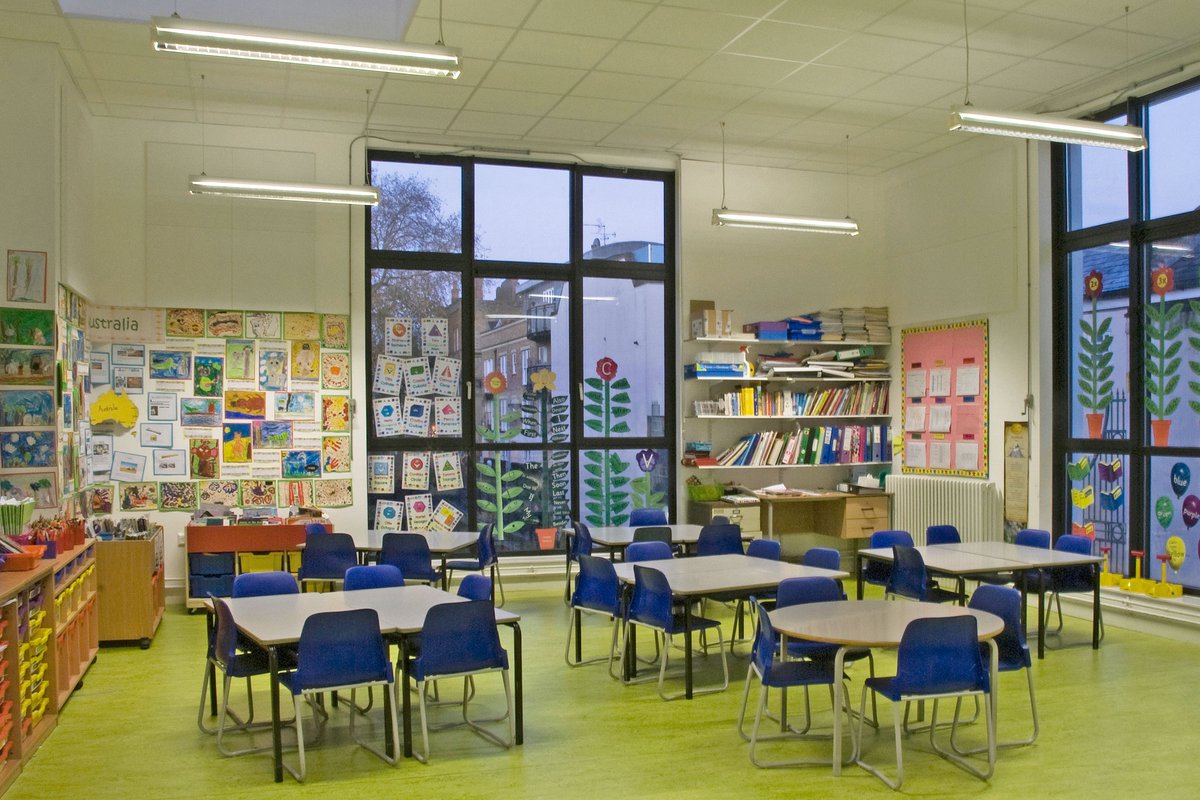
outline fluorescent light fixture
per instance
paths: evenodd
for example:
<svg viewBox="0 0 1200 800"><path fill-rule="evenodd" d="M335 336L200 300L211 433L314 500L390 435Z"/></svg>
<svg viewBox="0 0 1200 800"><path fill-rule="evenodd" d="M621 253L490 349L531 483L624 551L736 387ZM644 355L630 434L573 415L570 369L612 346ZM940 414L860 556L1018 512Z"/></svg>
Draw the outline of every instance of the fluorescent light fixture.
<svg viewBox="0 0 1200 800"><path fill-rule="evenodd" d="M153 17L153 47L159 51L326 67L439 77L459 78L461 69L461 50L440 45L418 45L256 28L230 24L184 20L174 17Z"/></svg>
<svg viewBox="0 0 1200 800"><path fill-rule="evenodd" d="M1174 245L1159 243L1151 243L1150 245L1153 250L1168 252L1177 252L1189 254L1193 252L1192 248L1180 245ZM1114 242L1108 243L1109 246L1125 249L1129 249L1130 245L1128 241Z"/></svg>
<svg viewBox="0 0 1200 800"><path fill-rule="evenodd" d="M1141 127L1020 113L986 111L970 106L952 108L948 130L1001 135L1071 144L1096 146L1135 151L1143 150L1148 145Z"/></svg>
<svg viewBox="0 0 1200 800"><path fill-rule="evenodd" d="M540 315L506 314L500 313L495 314L486 314L486 317L490 319L511 320L525 319L538 320L553 320L554 316Z"/></svg>
<svg viewBox="0 0 1200 800"><path fill-rule="evenodd" d="M858 223L849 217L840 219L804 217L776 214L729 210L725 208L713 208L712 224L716 226L740 227L808 232L840 234L853 236L859 233Z"/></svg>
<svg viewBox="0 0 1200 800"><path fill-rule="evenodd" d="M553 300L564 300L568 299L568 295L560 295L549 293L531 293L529 297ZM614 302L617 298L614 296L587 296L585 295L581 298L585 301L591 301Z"/></svg>
<svg viewBox="0 0 1200 800"><path fill-rule="evenodd" d="M202 174L189 177L189 193L229 196L234 197L348 205L378 205L380 198L379 190L373 186L332 185L278 182L274 181L214 178Z"/></svg>

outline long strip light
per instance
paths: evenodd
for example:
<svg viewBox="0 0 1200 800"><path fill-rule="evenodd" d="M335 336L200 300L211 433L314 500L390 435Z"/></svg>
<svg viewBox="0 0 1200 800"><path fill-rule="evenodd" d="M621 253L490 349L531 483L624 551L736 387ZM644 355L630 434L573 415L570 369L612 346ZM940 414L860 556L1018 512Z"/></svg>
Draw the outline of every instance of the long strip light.
<svg viewBox="0 0 1200 800"><path fill-rule="evenodd" d="M1143 130L1139 127L1022 113L986 111L969 106L961 106L951 110L949 130L1001 135L1070 144L1096 146L1133 151L1144 150L1147 145Z"/></svg>
<svg viewBox="0 0 1200 800"><path fill-rule="evenodd" d="M817 218L730 210L725 208L713 209L712 224L716 226L739 227L850 235L856 235L860 232L857 222L850 218Z"/></svg>
<svg viewBox="0 0 1200 800"><path fill-rule="evenodd" d="M461 71L461 50L441 45L395 44L388 42L337 36L317 36L300 32L260 29L230 24L184 20L174 17L153 17L153 47L159 51L371 71L438 77L458 78Z"/></svg>
<svg viewBox="0 0 1200 800"><path fill-rule="evenodd" d="M380 202L380 192L376 187L368 185L363 186L314 184L219 178L212 178L202 174L189 177L189 191L193 194L204 194L256 199L264 199L333 204L375 206Z"/></svg>

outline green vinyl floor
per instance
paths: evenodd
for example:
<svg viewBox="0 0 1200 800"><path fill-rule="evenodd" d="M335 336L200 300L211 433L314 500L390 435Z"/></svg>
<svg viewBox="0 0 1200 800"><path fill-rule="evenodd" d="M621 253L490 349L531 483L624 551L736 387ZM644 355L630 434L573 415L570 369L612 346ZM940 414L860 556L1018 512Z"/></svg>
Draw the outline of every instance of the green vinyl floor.
<svg viewBox="0 0 1200 800"><path fill-rule="evenodd" d="M608 678L602 665L568 669L562 658L568 616L558 587L509 592L507 608L522 614L525 646L525 745L507 752L461 729L433 733L430 765L407 759L392 768L347 742L345 706L334 712L322 744L310 750L308 782L273 784L268 754L223 758L196 725L204 636L204 619L171 607L150 649L106 646L63 712L56 729L6 794L5 800L101 800L105 798L273 798L306 796L326 798L596 798L891 797L893 792L855 766L836 779L824 767L756 769L734 728L747 664L745 656L731 660L731 685L727 692L667 703L659 699L652 684L626 687ZM1188 686L1198 673L1200 647L1111 627L1099 652L1084 646L1050 652L1034 668L1042 726L1041 737L1033 747L1001 751L994 777L985 784L930 753L925 737L907 738L905 794L934 798L1001 798L1194 797L1200 776L1195 756L1200 743L1200 707ZM1023 675L1001 676L1000 738L1015 738L1030 726ZM779 743L763 753L769 757L821 756L829 752L827 742ZM871 759L891 764L891 732L887 727L866 737ZM608 630L598 619L585 620L585 644L593 653L606 646ZM478 681L482 711L498 708L499 680L491 676ZM1079 642L1091 635L1088 621L1068 619L1067 634ZM818 724L829 724L827 692L812 696ZM851 667L851 694L856 704L866 664ZM715 658L706 659L697 678L701 682L720 676ZM256 680L259 712L270 714L265 679ZM372 711L371 723L359 729L379 735L381 715ZM880 674L888 674L894 663L886 654L879 659ZM881 722L891 721L890 706L880 705ZM234 685L239 705L245 693Z"/></svg>

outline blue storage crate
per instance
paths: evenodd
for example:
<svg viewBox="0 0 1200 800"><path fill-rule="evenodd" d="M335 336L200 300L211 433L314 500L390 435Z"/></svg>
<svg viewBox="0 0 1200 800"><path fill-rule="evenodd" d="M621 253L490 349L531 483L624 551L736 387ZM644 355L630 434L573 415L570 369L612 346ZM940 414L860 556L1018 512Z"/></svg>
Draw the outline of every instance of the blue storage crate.
<svg viewBox="0 0 1200 800"><path fill-rule="evenodd" d="M217 576L206 576L193 574L189 576L189 596L193 598L203 598L210 594L219 597L228 597L232 594L233 574Z"/></svg>
<svg viewBox="0 0 1200 800"><path fill-rule="evenodd" d="M232 575L235 569L235 553L190 553L189 558L189 573L201 576L217 576L227 574Z"/></svg>

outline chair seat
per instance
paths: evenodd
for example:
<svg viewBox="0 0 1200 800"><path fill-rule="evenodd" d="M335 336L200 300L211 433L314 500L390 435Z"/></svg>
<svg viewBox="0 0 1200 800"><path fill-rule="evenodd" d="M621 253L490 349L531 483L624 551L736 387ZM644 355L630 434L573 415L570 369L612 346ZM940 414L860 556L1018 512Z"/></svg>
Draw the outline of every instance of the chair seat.
<svg viewBox="0 0 1200 800"><path fill-rule="evenodd" d="M478 561L462 560L447 561L446 568L452 570L456 569L461 570L480 570L484 568L482 564Z"/></svg>
<svg viewBox="0 0 1200 800"><path fill-rule="evenodd" d="M936 586L932 586L927 589L924 601L937 603L948 602L956 602L960 600L962 596L956 591L948 590Z"/></svg>
<svg viewBox="0 0 1200 800"><path fill-rule="evenodd" d="M427 582L440 582L443 577L441 570L436 568L432 568L427 571L422 570L414 572L413 571L405 572L404 577L406 581Z"/></svg>
<svg viewBox="0 0 1200 800"><path fill-rule="evenodd" d="M832 661L796 661L775 662L762 681L764 686L776 688L830 684L834 682L833 665Z"/></svg>
<svg viewBox="0 0 1200 800"><path fill-rule="evenodd" d="M700 616L692 615L690 618L690 626L692 631L707 630L720 627L719 621ZM673 611L670 627L665 630L669 634L682 633L685 629L685 615L677 611ZM631 619L630 621L637 623L637 620Z"/></svg>
<svg viewBox="0 0 1200 800"><path fill-rule="evenodd" d="M245 678L265 674L268 670L268 660L266 652L258 649L246 652L240 653L231 658L225 660L225 673L234 678Z"/></svg>
<svg viewBox="0 0 1200 800"><path fill-rule="evenodd" d="M903 686L896 681L896 675L867 678L864 682L864 686L883 695L893 702L900 702L903 696L907 694ZM928 682L922 685L919 694L926 696L941 694L952 694L971 691L986 691L986 688L966 687L959 684L948 684L939 685L935 677Z"/></svg>
<svg viewBox="0 0 1200 800"><path fill-rule="evenodd" d="M385 663L387 675L385 681L382 677L376 680L365 680L361 681L356 677L350 677L343 683L328 686L304 685L300 682L301 675L296 669L280 675L280 683L284 686L294 695L298 695L304 692L312 692L334 690L351 686L364 686L394 682L394 673L391 663Z"/></svg>
<svg viewBox="0 0 1200 800"><path fill-rule="evenodd" d="M827 660L832 663L836 656L839 645L810 641L790 639L787 644L789 656L795 658L808 658L814 660ZM860 649L847 649L843 661L847 664L859 661L870 657L870 651L867 647Z"/></svg>

